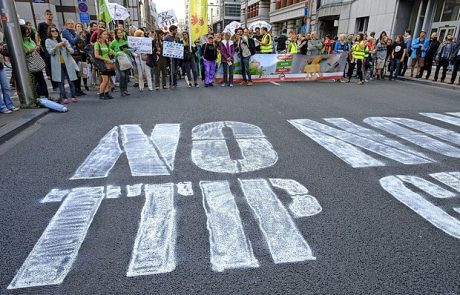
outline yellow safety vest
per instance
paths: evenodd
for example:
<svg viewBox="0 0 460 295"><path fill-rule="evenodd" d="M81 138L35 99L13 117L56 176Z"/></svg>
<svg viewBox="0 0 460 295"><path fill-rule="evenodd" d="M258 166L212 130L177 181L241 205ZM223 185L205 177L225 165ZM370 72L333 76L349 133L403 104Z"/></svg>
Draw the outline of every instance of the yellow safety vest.
<svg viewBox="0 0 460 295"><path fill-rule="evenodd" d="M292 54L297 54L298 52L298 46L296 42L293 42L289 43L289 53Z"/></svg>
<svg viewBox="0 0 460 295"><path fill-rule="evenodd" d="M352 50L352 56L356 59L363 60L365 57L365 50L360 47L363 41L361 41L360 44L357 44L353 45Z"/></svg>
<svg viewBox="0 0 460 295"><path fill-rule="evenodd" d="M261 45L260 47L261 53L272 53L273 51L272 43L272 39L270 35L268 34L267 34L263 36L262 41L262 42L266 42L265 41L268 36L268 44L266 45Z"/></svg>

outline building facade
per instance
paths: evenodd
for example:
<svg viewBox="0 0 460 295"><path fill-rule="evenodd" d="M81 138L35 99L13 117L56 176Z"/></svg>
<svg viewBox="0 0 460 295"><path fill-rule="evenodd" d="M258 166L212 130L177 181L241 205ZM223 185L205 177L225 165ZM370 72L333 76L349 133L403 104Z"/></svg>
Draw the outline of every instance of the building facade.
<svg viewBox="0 0 460 295"><path fill-rule="evenodd" d="M273 24L272 33L277 36L282 32L292 31L299 33L318 31L321 37L329 34L333 36L344 33L373 32L379 33L385 31L394 38L398 34L403 34L406 29L410 29L417 36L422 29L428 33L437 32L441 40L448 34L452 34L460 40L460 0L309 0L241 0L241 22L246 26L255 21L262 20Z"/></svg>

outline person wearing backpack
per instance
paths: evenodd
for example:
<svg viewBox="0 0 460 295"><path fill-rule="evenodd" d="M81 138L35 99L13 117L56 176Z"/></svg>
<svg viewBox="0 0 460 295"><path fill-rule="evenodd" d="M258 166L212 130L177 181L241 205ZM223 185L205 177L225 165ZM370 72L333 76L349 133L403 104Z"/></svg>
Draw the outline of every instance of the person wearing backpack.
<svg viewBox="0 0 460 295"><path fill-rule="evenodd" d="M255 42L249 35L249 30L245 28L243 34L237 42L237 51L239 56L241 60L241 70L244 81L240 84L243 85L252 86L253 84L249 65L251 56L256 53L256 49Z"/></svg>

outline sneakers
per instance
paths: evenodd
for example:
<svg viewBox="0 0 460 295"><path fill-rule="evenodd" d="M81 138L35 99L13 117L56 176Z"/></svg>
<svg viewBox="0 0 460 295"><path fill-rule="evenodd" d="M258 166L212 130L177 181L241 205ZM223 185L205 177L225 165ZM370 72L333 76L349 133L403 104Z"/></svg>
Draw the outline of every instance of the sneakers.
<svg viewBox="0 0 460 295"><path fill-rule="evenodd" d="M68 104L69 102L70 101L66 98L63 99L63 104Z"/></svg>
<svg viewBox="0 0 460 295"><path fill-rule="evenodd" d="M359 85L363 85L364 83L364 81L360 81L356 83Z"/></svg>
<svg viewBox="0 0 460 295"><path fill-rule="evenodd" d="M225 87L227 85L224 83L220 85L222 86L220 87Z"/></svg>
<svg viewBox="0 0 460 295"><path fill-rule="evenodd" d="M188 83L188 87L191 88L192 87L192 83Z"/></svg>
<svg viewBox="0 0 460 295"><path fill-rule="evenodd" d="M195 88L199 88L200 87L198 83L194 83Z"/></svg>
<svg viewBox="0 0 460 295"><path fill-rule="evenodd" d="M210 83L209 85L210 87L214 87L213 83Z"/></svg>
<svg viewBox="0 0 460 295"><path fill-rule="evenodd" d="M206 83L204 87L206 88L209 87L208 83L207 85Z"/></svg>
<svg viewBox="0 0 460 295"><path fill-rule="evenodd" d="M2 110L1 109L0 113L7 114L12 113L12 111L6 108Z"/></svg>
<svg viewBox="0 0 460 295"><path fill-rule="evenodd" d="M234 87L234 85L233 84L229 84L229 87Z"/></svg>
<svg viewBox="0 0 460 295"><path fill-rule="evenodd" d="M250 81L245 84L248 86L253 86L254 85L252 81Z"/></svg>
<svg viewBox="0 0 460 295"><path fill-rule="evenodd" d="M13 107L13 108L9 110L15 112L13 111L18 111L21 109L17 107Z"/></svg>
<svg viewBox="0 0 460 295"><path fill-rule="evenodd" d="M123 91L122 93L127 96L132 95L127 91ZM159 89L159 88L158 87L158 89Z"/></svg>
<svg viewBox="0 0 460 295"><path fill-rule="evenodd" d="M74 103L78 102L78 99L74 97L74 98L71 99L71 102Z"/></svg>
<svg viewBox="0 0 460 295"><path fill-rule="evenodd" d="M248 82L244 81L242 82L241 82L238 84L244 86L242 85L247 85L250 86L248 84L253 82Z"/></svg>

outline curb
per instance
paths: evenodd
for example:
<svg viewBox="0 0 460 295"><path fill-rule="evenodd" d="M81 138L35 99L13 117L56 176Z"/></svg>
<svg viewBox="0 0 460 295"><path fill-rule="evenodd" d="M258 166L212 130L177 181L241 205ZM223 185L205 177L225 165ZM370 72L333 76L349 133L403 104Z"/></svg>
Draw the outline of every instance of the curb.
<svg viewBox="0 0 460 295"><path fill-rule="evenodd" d="M434 82L430 80L420 79L416 79L401 77L403 78L398 77L398 78L400 81L416 83L416 84L420 84L428 86L432 86L445 89L460 90L460 86L453 84L442 83L438 82Z"/></svg>
<svg viewBox="0 0 460 295"><path fill-rule="evenodd" d="M25 117L22 117L17 120L10 123L5 126L0 128L0 144L2 144L33 124L39 119L46 115L50 111L47 109L38 109L37 111Z"/></svg>

